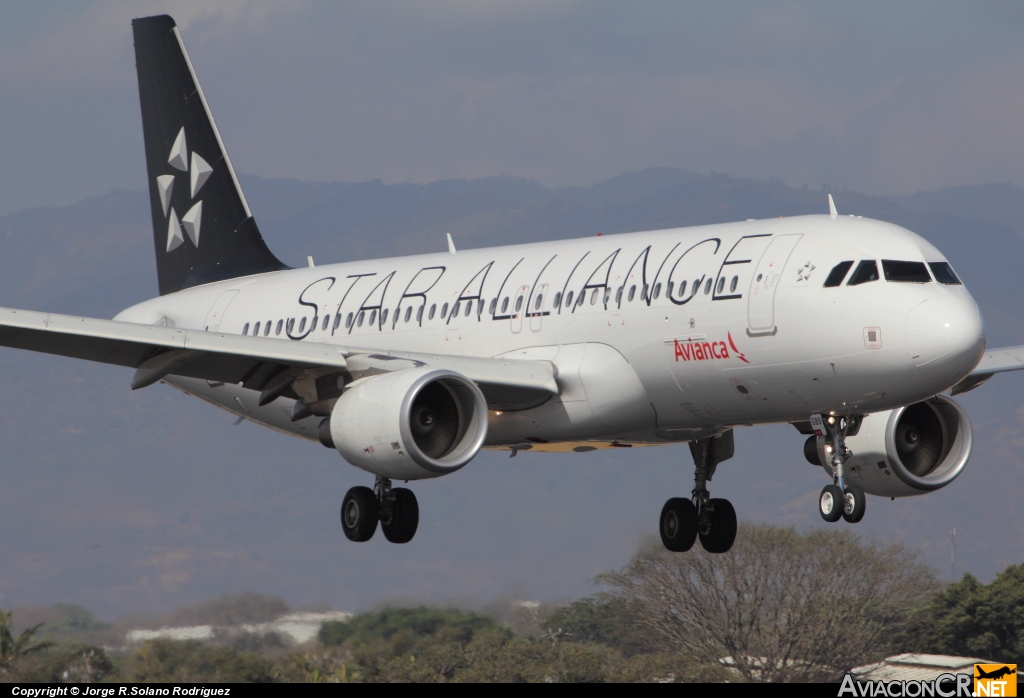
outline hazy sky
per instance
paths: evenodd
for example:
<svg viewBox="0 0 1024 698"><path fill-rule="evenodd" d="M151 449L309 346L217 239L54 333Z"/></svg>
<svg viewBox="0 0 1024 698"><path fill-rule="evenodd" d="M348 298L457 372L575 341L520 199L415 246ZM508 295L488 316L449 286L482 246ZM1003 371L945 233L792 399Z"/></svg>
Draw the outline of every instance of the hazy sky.
<svg viewBox="0 0 1024 698"><path fill-rule="evenodd" d="M241 172L315 180L417 181L502 174L532 177L547 185L588 184L625 171L661 164L739 176L782 177L790 184L831 185L872 193L906 193L948 185L1024 179L1024 5L1017 3L816 3L804 2L658 3L433 1L429 2L233 2L1 3L0 11L0 150L3 170L0 214L29 206L66 203L114 188L142 187L144 167L130 24L131 17L168 12L176 18L236 166Z"/></svg>

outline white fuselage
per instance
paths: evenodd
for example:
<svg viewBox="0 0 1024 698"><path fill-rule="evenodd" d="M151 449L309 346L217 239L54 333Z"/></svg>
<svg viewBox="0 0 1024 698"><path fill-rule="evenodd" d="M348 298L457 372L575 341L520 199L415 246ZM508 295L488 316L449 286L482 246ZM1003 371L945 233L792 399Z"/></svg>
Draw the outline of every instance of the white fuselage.
<svg viewBox="0 0 1024 698"><path fill-rule="evenodd" d="M553 451L584 442L596 447L686 440L741 424L805 420L814 412L868 413L895 408L935 395L956 383L974 368L984 348L983 325L975 302L963 285L878 281L826 288L822 285L833 266L845 260L945 261L941 253L924 239L898 226L868 219L822 215L754 221L317 266L239 278L155 298L123 311L116 320L223 332L278 337L283 341L322 342L350 347L550 360L557 366L561 395L534 409L491 414L487 446L527 445ZM319 417L290 422L291 401L282 399L258 408L254 390L176 377L167 382L251 420L314 440Z"/></svg>

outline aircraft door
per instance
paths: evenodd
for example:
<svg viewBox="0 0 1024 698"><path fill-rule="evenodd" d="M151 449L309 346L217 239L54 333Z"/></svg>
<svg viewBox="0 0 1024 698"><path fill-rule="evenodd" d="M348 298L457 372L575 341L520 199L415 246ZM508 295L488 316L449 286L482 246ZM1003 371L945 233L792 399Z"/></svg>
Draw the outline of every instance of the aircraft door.
<svg viewBox="0 0 1024 698"><path fill-rule="evenodd" d="M527 295L529 291L529 286L521 286L517 291L512 310L512 316L510 322L511 332L516 335L522 331L523 321L523 316L529 309L525 307L527 300Z"/></svg>
<svg viewBox="0 0 1024 698"><path fill-rule="evenodd" d="M748 297L748 334L753 335L773 334L775 330L774 317L774 297L785 266L795 246L803 235L797 234L775 236L766 249L754 271Z"/></svg>
<svg viewBox="0 0 1024 698"><path fill-rule="evenodd" d="M543 315L549 314L544 309L544 304L548 301L547 297L549 284L543 283L538 286L532 301L532 306L529 310L530 324L530 331L537 332L541 329Z"/></svg>
<svg viewBox="0 0 1024 698"><path fill-rule="evenodd" d="M217 332L227 308L237 295L239 291L237 289L225 291L220 294L214 303L209 312L204 324L206 331Z"/></svg>

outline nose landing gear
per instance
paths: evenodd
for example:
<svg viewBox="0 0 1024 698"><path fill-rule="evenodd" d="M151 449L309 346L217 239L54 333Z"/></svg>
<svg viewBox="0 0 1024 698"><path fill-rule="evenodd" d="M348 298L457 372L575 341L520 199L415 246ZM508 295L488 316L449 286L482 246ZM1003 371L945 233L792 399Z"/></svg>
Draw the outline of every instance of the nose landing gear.
<svg viewBox="0 0 1024 698"><path fill-rule="evenodd" d="M845 437L859 426L860 416L833 416L825 417L820 414L813 414L810 421L815 434L826 438L826 452L831 452L832 458L833 484L824 486L819 496L819 513L826 522L835 522L842 518L851 523L857 523L863 518L866 507L866 498L864 493L858 486L845 483L845 462L853 454L845 447Z"/></svg>
<svg viewBox="0 0 1024 698"><path fill-rule="evenodd" d="M717 437L709 437L691 441L689 445L695 466L694 486L691 499L673 498L668 500L662 510L659 528L663 544L671 552L684 552L689 550L698 537L705 551L712 553L724 553L730 549L735 539L737 527L735 510L728 500L711 498L705 483L711 480L718 463L732 457L734 450L733 434L730 430Z"/></svg>
<svg viewBox="0 0 1024 698"><path fill-rule="evenodd" d="M343 531L348 539L357 542L365 542L372 538L379 522L386 539L390 542L400 544L409 542L414 536L418 527L419 509L415 495L411 490L404 488L392 488L390 478L377 477L374 489L361 486L351 488L346 494L341 507L341 524Z"/></svg>

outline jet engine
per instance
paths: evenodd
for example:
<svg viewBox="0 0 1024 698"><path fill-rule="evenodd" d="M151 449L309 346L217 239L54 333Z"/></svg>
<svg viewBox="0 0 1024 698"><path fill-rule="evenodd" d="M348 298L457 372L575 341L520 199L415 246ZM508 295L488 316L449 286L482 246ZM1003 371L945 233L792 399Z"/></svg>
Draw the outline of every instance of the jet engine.
<svg viewBox="0 0 1024 698"><path fill-rule="evenodd" d="M846 436L846 446L852 453L846 464L846 480L871 494L889 497L901 497L917 495L940 489L953 481L964 469L972 450L972 428L966 412L954 401L944 396L937 396L927 400L886 412L870 414L863 418L855 434ZM805 448L805 455L812 464L822 465L831 477L831 447L824 438L811 436Z"/></svg>
<svg viewBox="0 0 1024 698"><path fill-rule="evenodd" d="M421 366L367 377L351 383L337 400L330 415L320 423L319 438L325 446L336 449L349 463L373 474L395 479L410 480L437 477L459 470L478 453L486 437L488 422L488 405L478 386L466 377L452 371Z"/></svg>

